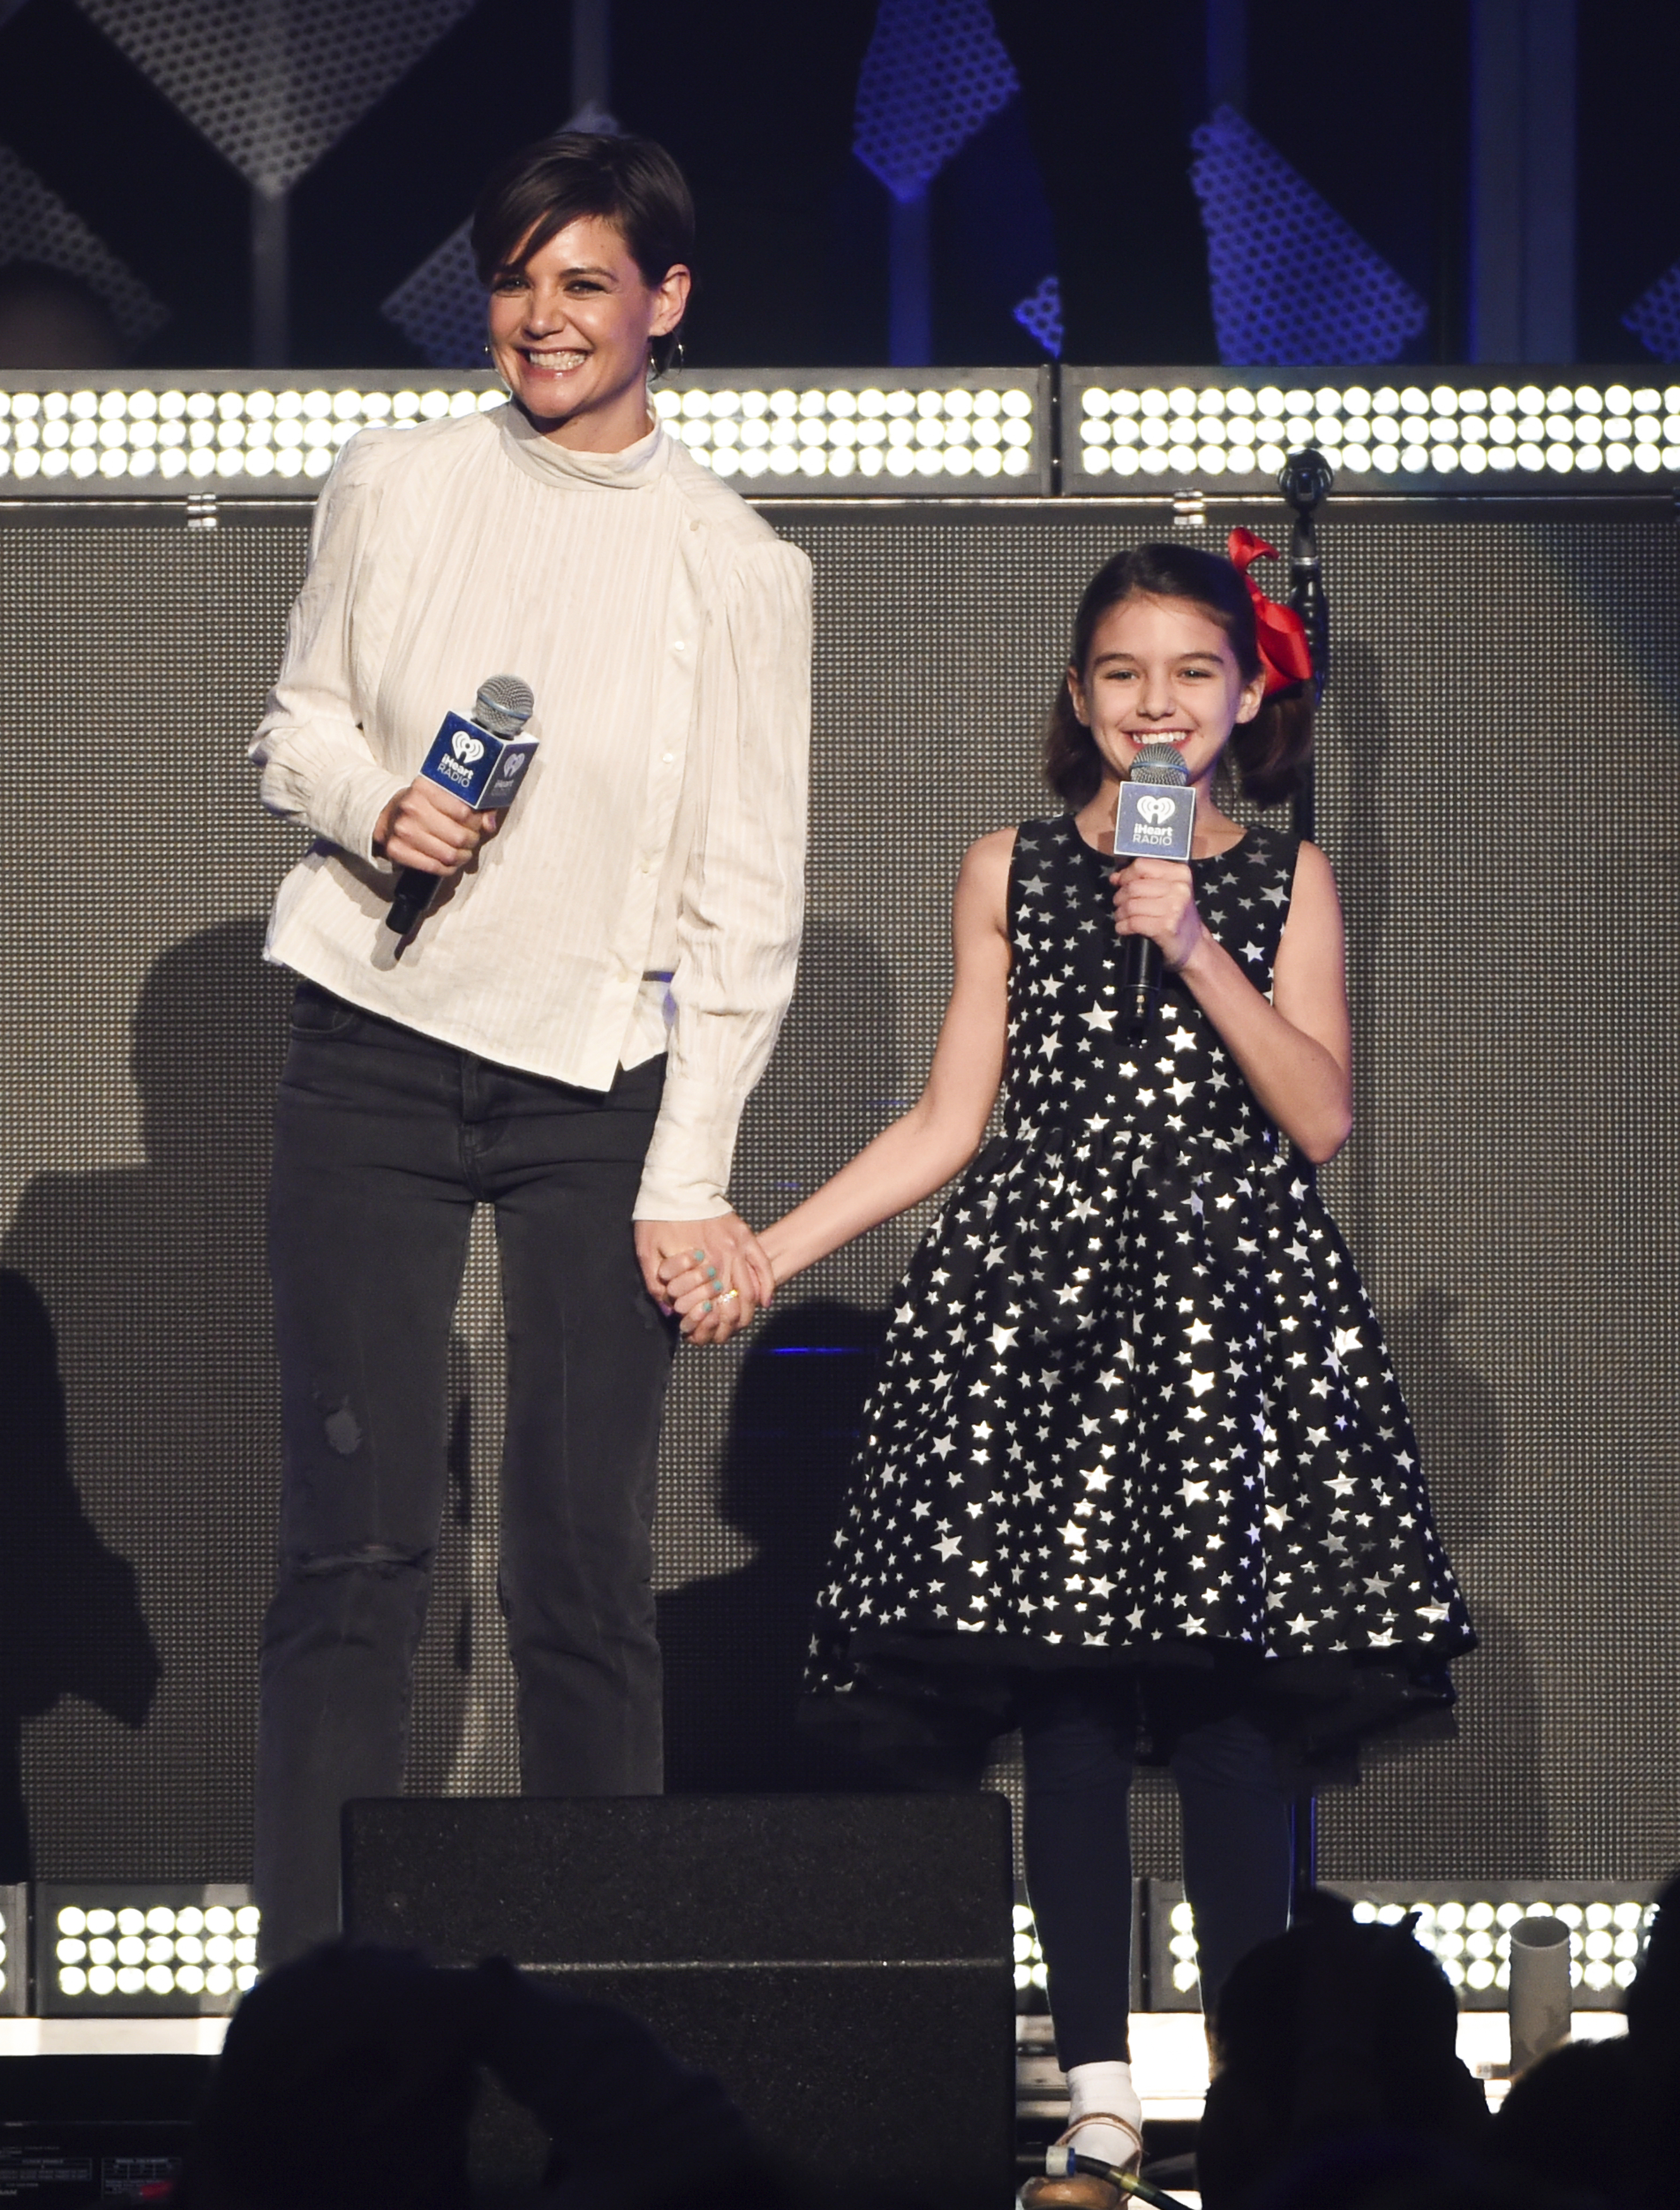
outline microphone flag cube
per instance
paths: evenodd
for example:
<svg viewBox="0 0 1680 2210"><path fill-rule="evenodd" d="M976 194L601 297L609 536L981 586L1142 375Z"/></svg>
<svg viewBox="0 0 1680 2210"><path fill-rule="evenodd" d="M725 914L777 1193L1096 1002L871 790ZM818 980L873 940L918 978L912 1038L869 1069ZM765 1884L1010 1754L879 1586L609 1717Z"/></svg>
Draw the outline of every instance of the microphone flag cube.
<svg viewBox="0 0 1680 2210"><path fill-rule="evenodd" d="M1128 781L1121 785L1115 826L1115 853L1118 860L1150 856L1185 862L1190 859L1196 794L1188 785L1156 782Z"/></svg>
<svg viewBox="0 0 1680 2210"><path fill-rule="evenodd" d="M537 748L537 738L521 735L507 739L497 736L468 717L451 712L446 716L420 770L426 780L460 798L475 811L502 809L511 804Z"/></svg>

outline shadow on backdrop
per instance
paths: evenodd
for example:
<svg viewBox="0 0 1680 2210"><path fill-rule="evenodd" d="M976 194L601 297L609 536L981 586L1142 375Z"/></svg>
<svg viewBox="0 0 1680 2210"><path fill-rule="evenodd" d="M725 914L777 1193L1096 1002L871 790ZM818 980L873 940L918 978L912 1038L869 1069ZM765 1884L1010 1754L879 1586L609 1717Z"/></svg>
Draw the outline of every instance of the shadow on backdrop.
<svg viewBox="0 0 1680 2210"><path fill-rule="evenodd" d="M658 1599L665 1681L667 1787L677 1791L746 1792L872 1784L851 1772L837 1747L807 1736L796 1712L814 1607L843 1506L859 1424L886 1326L885 1313L865 1309L859 1297L799 1296L802 1283L783 1296L744 1346L720 1456L715 1519L752 1546L751 1563L689 1581ZM880 945L867 930L816 914L807 927L798 984L774 1059L744 1114L738 1177L742 1210L760 1229L810 1194L903 1108L898 986ZM685 1390L698 1374L680 1358L667 1417L668 1436L685 1418ZM869 1302L889 1291L864 1245L862 1269ZM716 1554L715 1528L695 1529L705 1553ZM849 1288L859 1277L855 1258L840 1261ZM825 1266L812 1280L833 1282Z"/></svg>
<svg viewBox="0 0 1680 2210"><path fill-rule="evenodd" d="M771 1791L868 1784L830 1744L807 1736L797 1723L797 1705L814 1606L839 1522L864 1404L873 1381L887 1317L840 1302L817 1300L775 1311L744 1359L734 1398L718 1502L719 1516L758 1546L751 1563L660 1597L659 1629L665 1658L667 1785L671 1791Z"/></svg>
<svg viewBox="0 0 1680 2210"><path fill-rule="evenodd" d="M1465 1362L1453 1338L1460 1301L1446 1288L1435 1283L1417 1289L1405 1309L1386 1315L1387 1334L1415 1425L1438 1527L1463 1583L1481 1646L1453 1675L1459 1694L1457 1742L1409 1758L1414 1802L1427 1788L1429 1802L1423 1833L1400 1803L1387 1805L1381 1820L1415 1878L1543 1878L1550 1869L1535 1684L1517 1621L1490 1597L1478 1563L1494 1534L1506 1452L1498 1404L1490 1383ZM1356 1040L1381 1032L1383 947L1395 892L1386 782L1397 752L1381 660L1368 643L1348 644L1338 660L1333 709L1349 783L1336 857L1348 909L1347 981ZM1386 1238L1378 1152L1398 1132L1380 1126L1371 1140L1354 1141L1331 1199L1357 1262L1364 1262ZM1399 1097L1392 1076L1373 1085L1379 1099ZM1419 1754L1433 1767L1425 1784Z"/></svg>
<svg viewBox="0 0 1680 2210"><path fill-rule="evenodd" d="M1459 1354L1453 1336L1459 1301L1438 1288L1426 1288L1390 1325L1390 1342L1417 1430L1438 1526L1463 1581L1479 1645L1473 1656L1455 1668L1457 1740L1444 1750L1445 1766L1432 1789L1427 1816L1428 1853L1436 1863L1426 1870L1417 1861L1425 1848L1421 1836L1411 1842L1409 1864L1420 1879L1541 1879L1552 1870L1536 1686L1518 1623L1489 1594L1476 1566L1492 1535L1505 1462L1502 1428L1494 1389Z"/></svg>
<svg viewBox="0 0 1680 2210"><path fill-rule="evenodd" d="M33 1878L34 1868L21 1756L22 1723L49 1712L63 1695L76 1694L131 1729L143 1725L156 1688L160 1666L129 1563L106 1549L82 1511L69 1467L63 1391L51 1319L34 1288L21 1273L0 1270L0 1403L6 1406L7 1447L0 1456L0 1883Z"/></svg>
<svg viewBox="0 0 1680 2210"><path fill-rule="evenodd" d="M145 1154L144 1164L38 1176L26 1190L0 1259L27 1281L57 1333L69 1474L97 1538L131 1566L159 1655L134 1628L95 1648L100 1707L144 1733L117 1736L84 1711L67 1706L30 1729L24 1757L39 1877L245 1878L249 1869L249 1796L257 1620L270 1575L279 1428L263 1229L272 1097L286 1044L289 981L261 963L262 924L253 917L222 923L172 945L146 975L135 1010L132 1063ZM90 1125L120 1117L128 1098L114 1070L109 1100L88 1099Z"/></svg>

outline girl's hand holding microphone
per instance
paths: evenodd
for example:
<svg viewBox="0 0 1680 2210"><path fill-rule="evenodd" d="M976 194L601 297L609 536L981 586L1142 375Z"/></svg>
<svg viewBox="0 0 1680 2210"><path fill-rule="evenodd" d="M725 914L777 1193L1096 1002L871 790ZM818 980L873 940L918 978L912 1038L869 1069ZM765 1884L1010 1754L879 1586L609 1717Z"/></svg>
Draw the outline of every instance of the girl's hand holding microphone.
<svg viewBox="0 0 1680 2210"><path fill-rule="evenodd" d="M1187 864L1146 857L1131 860L1112 879L1116 885L1114 900L1116 932L1121 935L1142 935L1153 940L1160 948L1166 968L1175 973L1184 969L1203 939L1203 928L1194 902L1191 870Z"/></svg>

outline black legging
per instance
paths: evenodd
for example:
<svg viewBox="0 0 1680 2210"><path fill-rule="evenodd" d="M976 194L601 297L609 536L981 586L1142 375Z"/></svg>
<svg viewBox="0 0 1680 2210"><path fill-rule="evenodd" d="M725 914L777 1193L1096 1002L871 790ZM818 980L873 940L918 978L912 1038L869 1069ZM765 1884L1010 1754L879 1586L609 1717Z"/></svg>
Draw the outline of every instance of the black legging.
<svg viewBox="0 0 1680 2210"><path fill-rule="evenodd" d="M1100 1677L1056 1672L1032 1683L1023 1711L1027 1882L1048 1974L1061 2067L1127 2058L1133 1874L1127 1811L1134 1766L1135 1711L1131 1696ZM1286 1929L1291 1874L1290 1802L1265 1736L1246 1718L1226 1715L1181 1731L1169 1760L1181 1806L1185 1887L1194 1916L1205 2008L1238 1959L1252 1947Z"/></svg>

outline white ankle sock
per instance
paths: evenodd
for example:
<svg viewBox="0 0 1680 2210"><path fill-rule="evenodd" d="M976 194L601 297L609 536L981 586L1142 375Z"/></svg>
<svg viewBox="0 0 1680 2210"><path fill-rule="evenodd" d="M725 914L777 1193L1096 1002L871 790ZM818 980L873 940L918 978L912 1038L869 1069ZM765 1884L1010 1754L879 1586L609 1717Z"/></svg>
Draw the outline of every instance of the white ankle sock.
<svg viewBox="0 0 1680 2210"><path fill-rule="evenodd" d="M1128 2062L1109 2061L1085 2063L1072 2068L1067 2074L1071 2123L1090 2112L1106 2112L1127 2122L1141 2134L1142 2113ZM1073 2145L1078 2152L1116 2165L1127 2164L1137 2153L1137 2141L1116 2126L1094 2123L1082 2127Z"/></svg>

